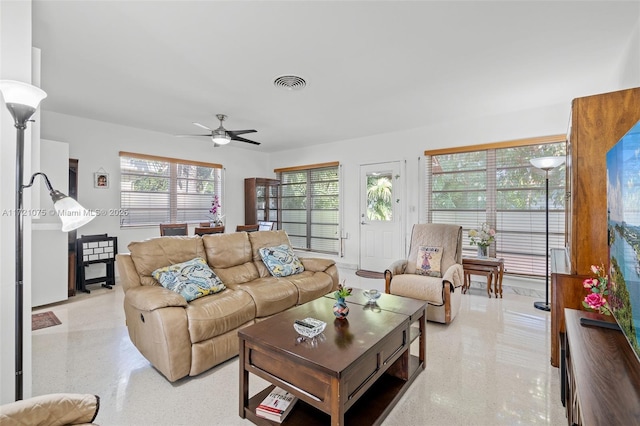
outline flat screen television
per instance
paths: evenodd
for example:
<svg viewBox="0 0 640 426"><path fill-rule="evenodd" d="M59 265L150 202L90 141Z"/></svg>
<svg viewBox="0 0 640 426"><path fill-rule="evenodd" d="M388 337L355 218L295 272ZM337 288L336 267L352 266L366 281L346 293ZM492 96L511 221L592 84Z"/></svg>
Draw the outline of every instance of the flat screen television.
<svg viewBox="0 0 640 426"><path fill-rule="evenodd" d="M609 251L609 292L608 301L613 315L640 362L639 334L640 330L640 122L638 122L609 150L606 156L607 178L607 192Z"/></svg>

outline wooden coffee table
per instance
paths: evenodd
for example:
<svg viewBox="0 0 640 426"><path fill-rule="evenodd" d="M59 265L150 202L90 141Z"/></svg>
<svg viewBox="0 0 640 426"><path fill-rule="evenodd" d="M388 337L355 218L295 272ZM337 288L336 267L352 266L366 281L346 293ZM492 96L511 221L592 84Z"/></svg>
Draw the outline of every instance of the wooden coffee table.
<svg viewBox="0 0 640 426"><path fill-rule="evenodd" d="M276 424L255 415L255 409L274 386L278 386L296 395L300 399L283 424L288 425L365 425L380 424L420 372L425 368L426 341L425 336L426 302L383 293L376 305L367 304L361 290L354 288L354 293L346 299L350 309L347 320L336 320L332 311L333 301L331 294L288 310L239 331L240 388L239 414L256 424L265 425ZM312 317L328 323L324 332L313 340L300 341L293 327L294 320ZM273 384L249 399L249 373L253 373ZM419 355L410 355L410 343L419 338Z"/></svg>

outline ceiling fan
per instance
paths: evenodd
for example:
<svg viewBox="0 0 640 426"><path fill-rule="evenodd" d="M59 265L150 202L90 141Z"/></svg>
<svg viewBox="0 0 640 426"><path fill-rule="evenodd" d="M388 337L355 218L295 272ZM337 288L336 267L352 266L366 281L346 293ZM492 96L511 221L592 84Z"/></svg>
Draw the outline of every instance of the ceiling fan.
<svg viewBox="0 0 640 426"><path fill-rule="evenodd" d="M223 121L228 117L223 114L217 114L216 116L220 122L220 126L214 130L206 126L196 122L192 122L195 125L210 132L206 134L186 135L175 135L179 137L211 137L215 147L228 144L232 140L256 145L260 145L260 143L238 136L244 134L258 132L255 130L226 130L223 126Z"/></svg>

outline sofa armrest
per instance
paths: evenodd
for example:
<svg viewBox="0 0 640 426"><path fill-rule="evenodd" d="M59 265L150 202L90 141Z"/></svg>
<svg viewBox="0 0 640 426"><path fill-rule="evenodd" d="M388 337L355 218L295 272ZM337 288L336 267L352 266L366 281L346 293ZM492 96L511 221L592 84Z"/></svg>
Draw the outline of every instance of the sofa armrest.
<svg viewBox="0 0 640 426"><path fill-rule="evenodd" d="M462 264L452 264L443 276L443 283L447 282L453 285L453 289L462 286L464 282L464 272Z"/></svg>
<svg viewBox="0 0 640 426"><path fill-rule="evenodd" d="M400 275L405 273L408 262L407 260L397 260L389 266L389 268L384 271L385 287L385 293L390 294L391 290L390 286L393 275Z"/></svg>
<svg viewBox="0 0 640 426"><path fill-rule="evenodd" d="M122 286L125 293L131 288L135 288L141 285L139 276L132 259L131 255L128 253L120 253L116 255L116 264L118 268L119 277L119 281Z"/></svg>
<svg viewBox="0 0 640 426"><path fill-rule="evenodd" d="M335 264L335 260L320 258L307 258L301 257L299 258L303 265L305 270L313 272L324 272L330 267Z"/></svg>
<svg viewBox="0 0 640 426"><path fill-rule="evenodd" d="M403 274L405 273L408 262L407 260L397 260L389 266L388 270L390 270L392 274L392 275L396 275Z"/></svg>
<svg viewBox="0 0 640 426"><path fill-rule="evenodd" d="M188 304L184 297L173 291L157 286L138 286L140 287L133 288L126 292L125 297L126 303L139 310L146 311L151 311L162 308L169 307L187 307Z"/></svg>
<svg viewBox="0 0 640 426"><path fill-rule="evenodd" d="M8 426L28 425L33 426L75 425L92 423L97 415L100 404L100 396L89 394L57 393L38 396L10 403L0 406L0 424Z"/></svg>

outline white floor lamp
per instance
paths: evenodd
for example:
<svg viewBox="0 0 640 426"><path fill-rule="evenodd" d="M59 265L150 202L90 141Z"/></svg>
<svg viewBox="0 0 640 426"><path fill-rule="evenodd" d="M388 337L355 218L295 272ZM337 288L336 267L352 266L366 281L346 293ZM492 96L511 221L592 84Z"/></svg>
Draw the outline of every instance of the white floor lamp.
<svg viewBox="0 0 640 426"><path fill-rule="evenodd" d="M47 96L45 92L38 88L26 83L10 80L0 80L0 89L6 105L14 120L17 131L16 168L15 183L16 197L14 214L15 218L15 397L16 401L23 399L23 232L23 190L32 186L37 175L42 176L49 191L57 214L62 222L62 231L66 232L76 229L90 221L95 217L95 213L87 210L74 200L58 191L53 189L48 177L44 174L39 172L32 175L28 184L23 186L24 162L24 132L27 127L27 123L36 111L41 101Z"/></svg>
<svg viewBox="0 0 640 426"><path fill-rule="evenodd" d="M549 172L565 162L565 157L553 156L550 157L543 157L530 159L531 164L535 167L544 171L545 171L546 193L545 192L546 208L546 241L545 262L546 266L545 283L545 302L534 302L534 307L539 310L550 311L549 296Z"/></svg>

